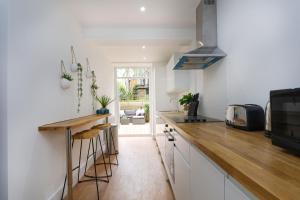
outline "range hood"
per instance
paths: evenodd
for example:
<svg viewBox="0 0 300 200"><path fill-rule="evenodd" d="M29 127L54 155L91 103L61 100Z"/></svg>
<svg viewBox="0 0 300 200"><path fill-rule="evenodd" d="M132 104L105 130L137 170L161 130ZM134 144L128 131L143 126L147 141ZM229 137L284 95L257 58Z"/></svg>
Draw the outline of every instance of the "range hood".
<svg viewBox="0 0 300 200"><path fill-rule="evenodd" d="M175 65L174 70L179 70L200 69L204 69L215 63L226 56L226 55L222 50L218 48L217 43L217 13L216 0L201 0L201 1L196 10L196 39L198 48L192 51L183 54Z"/></svg>

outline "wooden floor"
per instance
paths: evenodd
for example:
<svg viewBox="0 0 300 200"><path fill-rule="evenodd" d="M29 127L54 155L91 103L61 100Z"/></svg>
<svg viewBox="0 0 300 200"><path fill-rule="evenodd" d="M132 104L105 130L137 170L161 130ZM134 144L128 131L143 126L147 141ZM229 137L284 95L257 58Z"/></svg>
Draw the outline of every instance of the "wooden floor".
<svg viewBox="0 0 300 200"><path fill-rule="evenodd" d="M113 166L113 177L111 177L109 183L100 182L100 199L103 200L173 200L174 198L169 184L166 180L166 176L158 154L155 143L150 137L121 137L119 140L119 166ZM96 188L95 182L88 182L84 183L81 183L76 186L74 190L74 200L90 200L97 199ZM104 175L104 167L99 165L96 169ZM89 174L93 174L94 170L93 168L89 170Z"/></svg>

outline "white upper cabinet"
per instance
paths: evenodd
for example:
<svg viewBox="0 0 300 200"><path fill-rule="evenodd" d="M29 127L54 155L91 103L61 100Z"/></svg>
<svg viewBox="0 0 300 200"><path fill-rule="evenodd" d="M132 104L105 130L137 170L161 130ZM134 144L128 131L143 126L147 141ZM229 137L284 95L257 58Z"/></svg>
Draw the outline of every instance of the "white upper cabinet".
<svg viewBox="0 0 300 200"><path fill-rule="evenodd" d="M225 196L224 192L225 186L225 175L204 156L194 147L190 147L191 155L190 159L191 171L191 200L224 200Z"/></svg>
<svg viewBox="0 0 300 200"><path fill-rule="evenodd" d="M251 200L238 186L233 183L230 179L226 178L225 185L225 200Z"/></svg>
<svg viewBox="0 0 300 200"><path fill-rule="evenodd" d="M173 70L174 67L176 63L180 56L181 55L177 53L172 55L166 67L167 85L167 92L171 94L174 93L180 93L189 90L190 85L189 82L189 78L190 74L189 71L179 70Z"/></svg>

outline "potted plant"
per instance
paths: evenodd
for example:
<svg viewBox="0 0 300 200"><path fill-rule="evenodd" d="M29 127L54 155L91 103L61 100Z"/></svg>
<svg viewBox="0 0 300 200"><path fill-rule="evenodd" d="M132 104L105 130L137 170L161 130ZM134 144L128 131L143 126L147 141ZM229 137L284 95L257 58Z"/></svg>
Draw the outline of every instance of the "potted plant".
<svg viewBox="0 0 300 200"><path fill-rule="evenodd" d="M63 60L61 60L61 80L60 82L62 89L68 89L71 85L71 81L72 83L73 79L71 75L72 74L67 73L67 72L65 68Z"/></svg>
<svg viewBox="0 0 300 200"><path fill-rule="evenodd" d="M183 106L184 113L187 114L189 109L189 105L193 100L194 95L192 93L188 93L188 94L183 95L181 99L179 99L179 102L181 106Z"/></svg>
<svg viewBox="0 0 300 200"><path fill-rule="evenodd" d="M148 122L149 122L150 116L150 108L149 104L145 104L144 106L145 116L145 121Z"/></svg>
<svg viewBox="0 0 300 200"><path fill-rule="evenodd" d="M102 108L97 110L96 113L99 114L107 114L109 113L109 109L107 109L107 106L114 101L108 96L104 95L100 97L97 96L96 98L100 104L101 104Z"/></svg>
<svg viewBox="0 0 300 200"><path fill-rule="evenodd" d="M72 83L73 79L71 75L67 73L63 73L63 75L61 77L61 87L64 89L68 89L71 85L71 81Z"/></svg>

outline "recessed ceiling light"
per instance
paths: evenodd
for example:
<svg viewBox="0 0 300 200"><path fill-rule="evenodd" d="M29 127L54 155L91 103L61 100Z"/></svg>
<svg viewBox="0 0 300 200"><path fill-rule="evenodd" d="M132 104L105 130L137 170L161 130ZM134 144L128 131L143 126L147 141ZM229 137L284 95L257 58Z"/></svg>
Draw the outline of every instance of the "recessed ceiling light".
<svg viewBox="0 0 300 200"><path fill-rule="evenodd" d="M146 49L146 46L144 45L143 44L142 49Z"/></svg>
<svg viewBox="0 0 300 200"><path fill-rule="evenodd" d="M148 58L144 57L142 58L145 60Z"/></svg>
<svg viewBox="0 0 300 200"><path fill-rule="evenodd" d="M146 9L143 5L141 8L140 6L140 11L143 12L147 11L146 10Z"/></svg>

